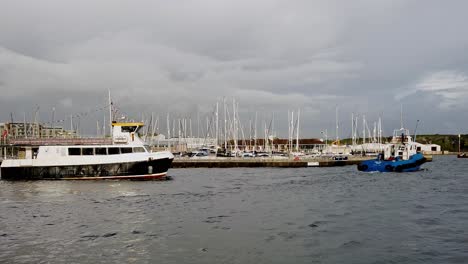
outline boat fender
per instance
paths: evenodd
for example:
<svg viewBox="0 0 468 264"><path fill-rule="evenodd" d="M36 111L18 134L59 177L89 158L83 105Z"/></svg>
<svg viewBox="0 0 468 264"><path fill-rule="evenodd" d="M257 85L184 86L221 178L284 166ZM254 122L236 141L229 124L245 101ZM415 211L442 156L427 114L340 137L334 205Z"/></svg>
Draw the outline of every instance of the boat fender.
<svg viewBox="0 0 468 264"><path fill-rule="evenodd" d="M386 164L385 169L389 171L393 171L393 166L391 165L387 165Z"/></svg>
<svg viewBox="0 0 468 264"><path fill-rule="evenodd" d="M401 165L396 166L394 169L396 172L402 172L403 169Z"/></svg>
<svg viewBox="0 0 468 264"><path fill-rule="evenodd" d="M360 171L364 171L368 169L368 166L365 164L359 164L358 167L359 172Z"/></svg>

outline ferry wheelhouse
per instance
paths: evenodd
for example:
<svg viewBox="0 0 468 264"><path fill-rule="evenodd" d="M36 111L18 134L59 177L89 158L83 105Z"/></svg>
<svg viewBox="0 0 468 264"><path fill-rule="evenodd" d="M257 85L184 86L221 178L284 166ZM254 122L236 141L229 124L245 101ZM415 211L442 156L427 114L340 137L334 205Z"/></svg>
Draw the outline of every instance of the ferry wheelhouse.
<svg viewBox="0 0 468 264"><path fill-rule="evenodd" d="M169 151L151 152L150 148L138 137L138 131L145 125L139 122L125 123L112 122L112 140L109 144L91 145L76 145L72 144L62 145L41 145L37 147L24 147L24 157L16 159L5 159L0 166L1 179L14 180L66 179L72 180L85 179L165 179L174 157Z"/></svg>

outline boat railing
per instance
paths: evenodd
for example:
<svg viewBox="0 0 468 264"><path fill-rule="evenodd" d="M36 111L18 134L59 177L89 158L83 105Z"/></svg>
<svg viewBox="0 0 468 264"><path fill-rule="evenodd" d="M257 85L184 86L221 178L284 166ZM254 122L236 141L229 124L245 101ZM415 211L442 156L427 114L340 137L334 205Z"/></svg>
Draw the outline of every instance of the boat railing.
<svg viewBox="0 0 468 264"><path fill-rule="evenodd" d="M9 143L12 145L41 146L46 145L108 145L112 144L112 139L108 138L22 138L18 139L11 139Z"/></svg>

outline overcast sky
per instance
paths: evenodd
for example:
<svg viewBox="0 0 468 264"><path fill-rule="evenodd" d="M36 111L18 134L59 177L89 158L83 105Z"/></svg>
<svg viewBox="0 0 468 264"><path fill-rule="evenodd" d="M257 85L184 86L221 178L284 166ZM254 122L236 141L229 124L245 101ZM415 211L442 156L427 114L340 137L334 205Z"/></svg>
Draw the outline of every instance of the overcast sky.
<svg viewBox="0 0 468 264"><path fill-rule="evenodd" d="M419 133L468 133L468 1L396 0L284 0L196 0L150 0L146 1L132 0L40 0L1 0L0 17L0 122L10 121L10 111L16 120L30 119L38 106L41 121L50 121L53 107L56 120L81 112L91 111L106 104L108 89L119 108L136 119L154 112L164 120L168 111L175 118L192 117L194 125L198 112L202 116L212 111L215 103L225 97L230 101L234 98L239 102L239 114L245 121L258 113L259 124L274 115L277 134L286 138L288 132L287 111L301 109L301 136L318 138L326 128L330 137L335 137L335 108L339 110L339 133L342 138L350 136L351 114L364 115L371 125L381 115L386 135L400 126L400 106L403 105L404 125L413 131L419 119ZM104 111L79 120L87 133L95 132L96 120L103 119Z"/></svg>

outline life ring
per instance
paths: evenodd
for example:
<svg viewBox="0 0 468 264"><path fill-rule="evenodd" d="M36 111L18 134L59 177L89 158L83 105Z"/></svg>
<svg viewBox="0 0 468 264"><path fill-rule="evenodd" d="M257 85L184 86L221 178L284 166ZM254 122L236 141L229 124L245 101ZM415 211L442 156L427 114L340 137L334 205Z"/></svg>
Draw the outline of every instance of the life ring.
<svg viewBox="0 0 468 264"><path fill-rule="evenodd" d="M394 169L396 172L402 172L403 169L401 165L396 166Z"/></svg>
<svg viewBox="0 0 468 264"><path fill-rule="evenodd" d="M386 165L385 168L387 171L393 171L393 166L389 164L390 165Z"/></svg>
<svg viewBox="0 0 468 264"><path fill-rule="evenodd" d="M369 167L365 164L359 164L358 166L358 170L361 171L366 171L368 168Z"/></svg>

